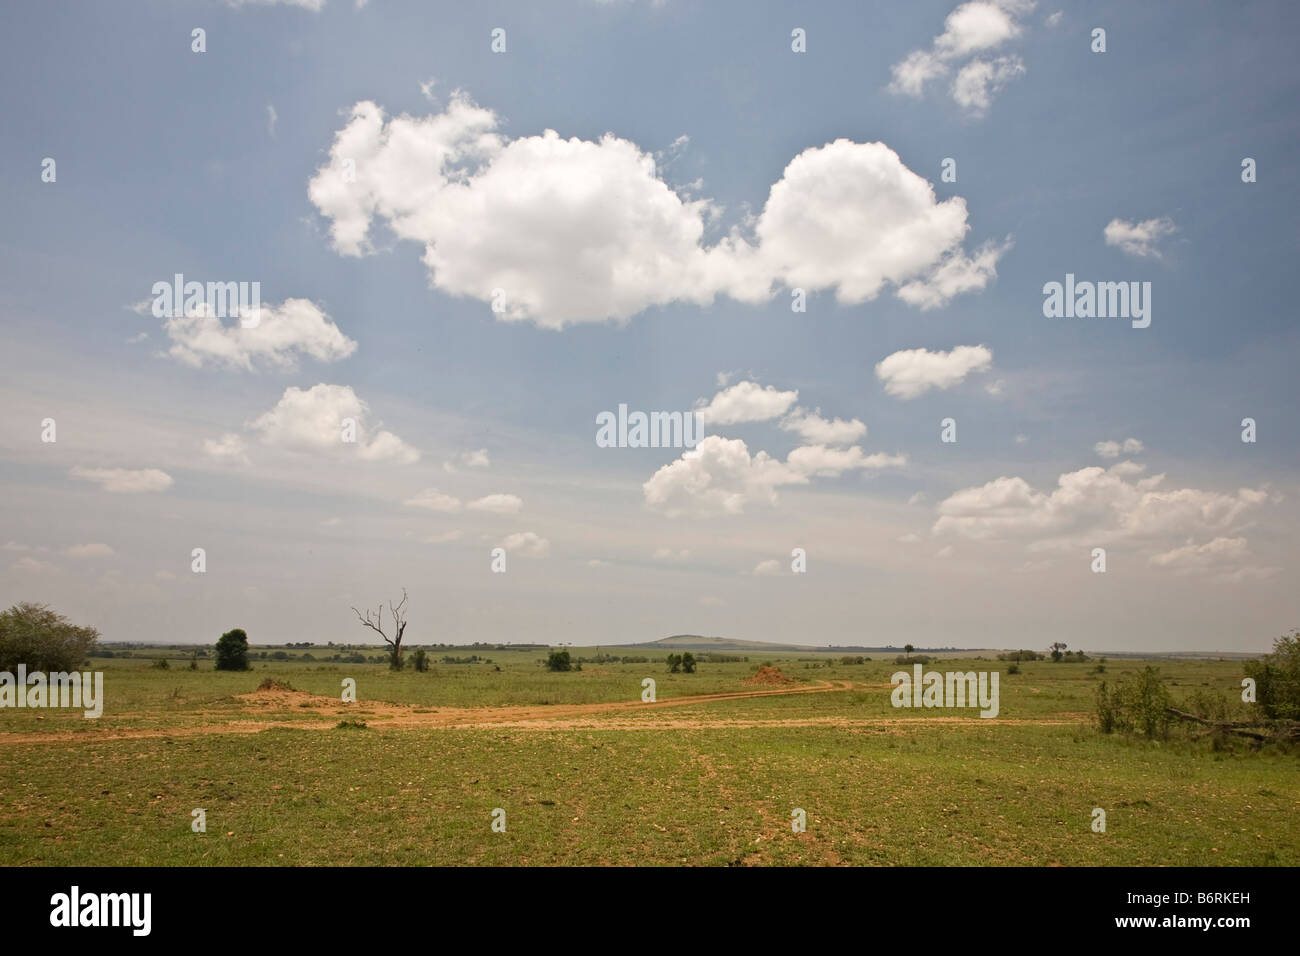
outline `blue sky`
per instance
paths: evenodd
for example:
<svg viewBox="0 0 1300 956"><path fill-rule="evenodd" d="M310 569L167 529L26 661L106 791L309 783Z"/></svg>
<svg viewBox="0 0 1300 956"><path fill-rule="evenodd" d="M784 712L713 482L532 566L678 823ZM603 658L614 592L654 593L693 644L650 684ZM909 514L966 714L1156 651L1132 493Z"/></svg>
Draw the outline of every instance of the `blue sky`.
<svg viewBox="0 0 1300 956"><path fill-rule="evenodd" d="M1090 649L1261 649L1300 619L1294 589L1297 422L1292 277L1297 225L1295 9L1285 4L845 3L565 2L469 5L333 0L315 3L24 4L10 11L2 48L3 388L0 600L44 600L114 639L206 641L238 625L256 642L362 639L348 607L411 592L411 640L613 643L687 632L808 643L1041 647L1057 639ZM178 272L198 281L258 281L269 309L300 300L298 326L279 312L238 340L234 319L208 319L223 352L147 309L153 284ZM721 408L741 409L709 426L710 449L597 448L594 417L603 410ZM1042 287L1065 278L1152 283L1152 321L1045 318ZM356 157L361 183L342 185L339 138L367 102L387 145ZM359 447L314 438L356 401L365 403ZM850 440L819 440L793 423L819 408L821 419L861 423ZM457 102L486 120L491 145L454 138ZM427 151L447 141L469 149L444 179ZM361 215L369 244L349 250L331 230ZM489 303L499 285L518 312L507 322ZM937 278L945 262L968 282L956 293ZM899 77L905 63L922 64L916 89ZM957 420L957 442L939 441L943 418ZM492 548L507 550L507 572L491 572ZM794 547L807 551L807 573L790 571ZM1240 441L1244 417L1257 420L1257 442ZM1257 161L1257 182L1242 183L1242 158ZM806 288L807 311L790 310L794 287ZM44 418L57 421L57 442L40 441ZM206 550L207 571L191 572L193 548ZM206 53L191 51L193 28L206 30ZM956 159L956 182L941 181L943 159ZM806 31L806 53L792 52L792 29ZM1106 52L1091 52L1095 27L1106 29Z"/></svg>

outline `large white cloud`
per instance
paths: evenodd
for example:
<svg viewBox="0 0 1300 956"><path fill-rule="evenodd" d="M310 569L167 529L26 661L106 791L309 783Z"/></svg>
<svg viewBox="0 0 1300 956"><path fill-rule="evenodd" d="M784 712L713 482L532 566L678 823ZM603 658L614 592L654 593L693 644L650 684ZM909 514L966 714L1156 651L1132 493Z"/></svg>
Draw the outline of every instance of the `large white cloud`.
<svg viewBox="0 0 1300 956"><path fill-rule="evenodd" d="M875 371L888 394L905 400L915 398L932 389L946 389L961 383L971 373L987 371L991 366L993 355L989 347L980 346L958 346L949 351L929 351L923 348L894 352L876 365Z"/></svg>
<svg viewBox="0 0 1300 956"><path fill-rule="evenodd" d="M196 367L211 364L252 371L258 364L283 369L294 369L300 356L305 355L322 362L330 362L347 358L357 349L357 343L344 335L326 314L308 299L286 299L280 306L266 305L250 312L249 326L245 327L238 316L228 325L204 308L189 314L168 318L163 327L172 344L167 354L185 364Z"/></svg>
<svg viewBox="0 0 1300 956"><path fill-rule="evenodd" d="M754 503L776 504L779 486L807 484L812 477L835 477L850 470L876 470L905 464L905 457L881 454L865 455L859 447L833 448L821 445L800 447L793 450L784 463L761 451L751 456L745 441L713 435L707 437L677 460L660 468L643 485L644 500L648 506L672 516L691 514L699 515L742 514L746 505Z"/></svg>
<svg viewBox="0 0 1300 956"><path fill-rule="evenodd" d="M294 450L354 456L367 461L387 461L404 464L419 460L419 452L392 433L369 424L369 406L348 386L318 384L308 389L288 387L275 407L250 422L249 427L258 434L264 443ZM355 422L355 441L344 441L345 419Z"/></svg>
<svg viewBox="0 0 1300 956"><path fill-rule="evenodd" d="M960 247L969 227L965 200L956 196L939 203L930 184L903 164L896 153L882 143L855 143L841 138L821 148L807 149L792 161L772 190L755 229L760 244L753 254L760 266L788 286L821 289L834 288L839 302L858 303L875 298L885 285L916 282L932 287L928 304L947 302L949 286L938 279ZM962 287L961 292L982 288L993 273L986 273L982 281Z"/></svg>
<svg viewBox="0 0 1300 956"><path fill-rule="evenodd" d="M1266 491L1244 488L1232 494L1187 488L1163 489L1164 474L1128 481L1132 470L1118 466L1108 469L1093 466L1059 475L1057 487L1049 492L1036 490L1024 478L1002 476L983 485L959 490L940 504L933 530L935 534L954 534L976 539L1027 538L1036 549L1071 545L1086 541L1096 544L1123 541L1152 542L1221 533L1231 528L1247 511L1268 499Z"/></svg>
<svg viewBox="0 0 1300 956"><path fill-rule="evenodd" d="M497 132L498 116L457 92L442 112L427 117L388 117L374 102L358 102L309 187L309 197L329 222L333 246L344 256L370 253L372 224L380 220L398 237L422 243L432 285L449 294L487 301L502 320L530 320L553 330L573 323L625 319L653 306L679 302L706 305L721 293L749 303L768 299L779 284L811 290L832 289L841 303L871 300L887 287L911 286L903 301L929 308L989 283L1003 246L986 247L972 259L960 249L969 227L965 202L959 196L938 202L932 188L884 144L837 141L803 151L789 163L747 237L737 229L711 245L704 244L705 228L719 212L710 201L683 198L660 178L653 155L610 133L595 142L559 136L554 130L511 140Z"/></svg>
<svg viewBox="0 0 1300 956"><path fill-rule="evenodd" d="M691 513L716 514L741 514L747 503L758 501L776 502L776 486L792 481L791 472L784 464L761 451L751 457L744 441L713 435L706 437L694 448L675 461L658 469L642 486L646 505L671 515Z"/></svg>

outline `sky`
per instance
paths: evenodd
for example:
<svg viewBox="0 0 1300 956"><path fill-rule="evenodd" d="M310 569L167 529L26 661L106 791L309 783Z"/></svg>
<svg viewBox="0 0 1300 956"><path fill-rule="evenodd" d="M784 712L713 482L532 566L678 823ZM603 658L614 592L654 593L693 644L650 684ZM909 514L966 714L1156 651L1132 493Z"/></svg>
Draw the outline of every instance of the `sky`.
<svg viewBox="0 0 1300 956"><path fill-rule="evenodd" d="M808 3L556 0L463 4L368 0L11 4L0 40L0 401L0 604L43 602L112 640L203 644L238 626L256 643L370 641L351 610L409 597L408 643L632 643L683 633L815 645L1044 648L1056 640L1090 651L1261 650L1300 624L1294 278L1300 184L1295 5L1284 3L1058 3L1024 0ZM691 447L605 447L597 420L620 410L697 414L705 436ZM174 275L202 283L257 283L258 301L159 304ZM1052 282L1085 296L1099 283L1115 316L1051 307Z"/></svg>

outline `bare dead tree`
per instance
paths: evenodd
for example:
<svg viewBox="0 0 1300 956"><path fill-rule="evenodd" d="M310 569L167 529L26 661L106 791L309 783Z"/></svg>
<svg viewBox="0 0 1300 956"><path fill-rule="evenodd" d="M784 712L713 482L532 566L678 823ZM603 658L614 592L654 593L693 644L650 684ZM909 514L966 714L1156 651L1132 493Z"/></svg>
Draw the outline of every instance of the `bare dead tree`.
<svg viewBox="0 0 1300 956"><path fill-rule="evenodd" d="M379 605L373 617L368 608L364 615L355 607L351 607L362 625L377 632L390 647L390 669L401 670L403 665L401 644L407 624L404 609L407 599L406 589L402 588L402 600L394 606L390 600L388 607L393 621L394 637L390 638L385 632L382 619L383 613L383 603Z"/></svg>

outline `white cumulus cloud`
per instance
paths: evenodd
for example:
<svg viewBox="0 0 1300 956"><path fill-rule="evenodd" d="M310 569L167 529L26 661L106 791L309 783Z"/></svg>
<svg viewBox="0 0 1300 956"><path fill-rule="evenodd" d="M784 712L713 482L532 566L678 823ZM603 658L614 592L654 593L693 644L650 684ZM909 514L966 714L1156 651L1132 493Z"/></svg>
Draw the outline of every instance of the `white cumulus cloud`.
<svg viewBox="0 0 1300 956"><path fill-rule="evenodd" d="M960 249L969 228L965 201L958 196L939 202L927 180L908 169L889 146L841 139L797 154L774 185L748 237L738 227L712 245L704 244L705 229L721 211L709 200L685 198L661 179L652 153L609 133L597 141L561 137L555 130L511 140L500 132L498 116L456 91L442 113L389 118L375 102L358 102L335 138L329 160L309 182L309 198L330 224L331 241L339 254L357 256L373 252L372 227L379 221L399 238L422 244L432 285L447 294L490 302L498 319L527 320L555 330L577 322L620 321L654 306L678 302L708 305L720 294L751 303L769 299L778 284L810 290L834 289L839 302L854 304L873 299L886 287L909 288L903 300L928 308L988 284L1004 245L985 246L971 258Z"/></svg>
<svg viewBox="0 0 1300 956"><path fill-rule="evenodd" d="M934 534L952 534L975 539L1031 538L1033 548L1075 545L1084 541L1135 541L1140 543L1220 533L1231 528L1245 513L1267 501L1267 492L1243 487L1234 494L1189 488L1163 489L1165 474L1137 479L1125 469L1090 467L1059 475L1056 489L1040 492L1022 478L1003 476L981 485L960 490L939 504Z"/></svg>
<svg viewBox="0 0 1300 956"><path fill-rule="evenodd" d="M781 422L780 428L798 433L809 444L832 445L851 444L864 438L867 433L867 426L858 419L846 420L837 418L829 420L821 416L819 408L811 412L797 408Z"/></svg>
<svg viewBox="0 0 1300 956"><path fill-rule="evenodd" d="M706 438L675 461L658 469L643 485L644 500L648 507L671 515L740 515L749 503L776 504L779 486L807 484L812 477L834 477L851 470L877 470L906 464L905 456L881 454L865 455L859 447L834 448L821 445L800 447L793 450L784 462L760 451L751 456L744 441L713 435Z"/></svg>
<svg viewBox="0 0 1300 956"><path fill-rule="evenodd" d="M1110 440L1097 442L1094 446L1095 453L1100 457L1110 459L1117 458L1121 454L1140 454L1144 449L1144 444L1139 439L1129 437L1122 442Z"/></svg>
<svg viewBox="0 0 1300 956"><path fill-rule="evenodd" d="M1019 19L1035 7L1034 0L972 0L956 7L946 18L943 32L934 38L929 48L913 50L902 60L893 65L890 90L896 94L918 97L923 96L928 85L950 74L956 63L966 61L956 74L949 91L955 102L973 115L982 115L989 107L993 98L1010 80L1026 72L1019 55L1009 54L992 57L985 55L1020 38L1024 31Z"/></svg>
<svg viewBox="0 0 1300 956"><path fill-rule="evenodd" d="M763 387L752 381L741 381L720 391L708 403L698 402L695 410L702 422L712 425L725 425L749 422L767 421L781 416L794 404L798 396L797 390L781 391L772 386Z"/></svg>
<svg viewBox="0 0 1300 956"><path fill-rule="evenodd" d="M947 389L961 383L969 374L987 371L991 366L993 355L989 347L980 346L958 346L949 351L931 351L921 348L894 352L878 363L875 368L876 376L883 382L887 394L906 400L915 398L932 389Z"/></svg>
<svg viewBox="0 0 1300 956"><path fill-rule="evenodd" d="M1104 229L1104 237L1106 245L1115 246L1127 254L1142 258L1162 258L1159 242L1178 231L1176 225L1168 217L1159 217L1138 222L1133 222L1116 218L1110 221Z"/></svg>
<svg viewBox="0 0 1300 956"><path fill-rule="evenodd" d="M185 364L195 367L211 364L249 371L260 365L281 369L294 369L303 354L320 362L332 362L346 358L355 352L358 343L346 336L318 306L306 299L287 299L280 306L266 305L233 318L228 325L203 306L187 314L168 318L163 327L172 344L167 354Z"/></svg>
<svg viewBox="0 0 1300 956"><path fill-rule="evenodd" d="M258 434L264 443L293 450L355 456L365 461L384 461L407 464L417 461L420 453L391 432L369 425L369 406L349 387L321 383L306 389L288 387L275 407L250 422L249 427ZM343 441L346 419L355 423L355 441Z"/></svg>

